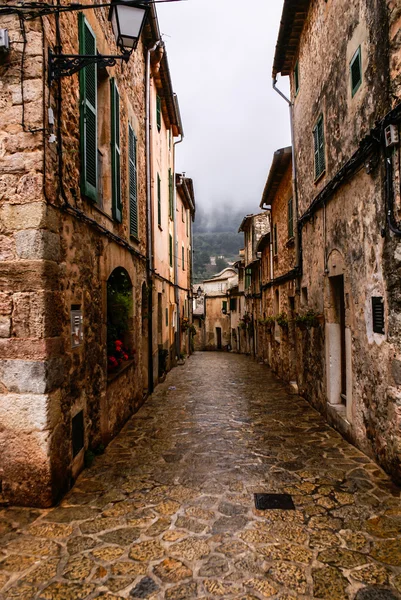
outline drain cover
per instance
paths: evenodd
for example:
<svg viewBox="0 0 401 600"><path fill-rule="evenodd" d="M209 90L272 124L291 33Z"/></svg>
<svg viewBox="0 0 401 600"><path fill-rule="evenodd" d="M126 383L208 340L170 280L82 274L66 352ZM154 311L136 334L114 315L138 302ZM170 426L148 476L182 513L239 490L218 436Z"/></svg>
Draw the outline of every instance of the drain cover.
<svg viewBox="0 0 401 600"><path fill-rule="evenodd" d="M295 510L295 506L291 496L287 494L254 494L255 499L255 503L256 509L264 511L265 510L281 509L284 510Z"/></svg>

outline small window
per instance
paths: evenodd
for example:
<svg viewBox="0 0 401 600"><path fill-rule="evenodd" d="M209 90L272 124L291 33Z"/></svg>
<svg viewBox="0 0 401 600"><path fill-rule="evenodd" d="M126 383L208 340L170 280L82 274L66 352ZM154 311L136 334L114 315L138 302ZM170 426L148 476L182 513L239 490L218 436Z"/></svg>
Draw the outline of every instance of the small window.
<svg viewBox="0 0 401 600"><path fill-rule="evenodd" d="M294 232L293 211L293 198L290 198L288 202L288 238L290 239L294 237Z"/></svg>
<svg viewBox="0 0 401 600"><path fill-rule="evenodd" d="M354 96L358 90L362 83L362 64L361 51L361 47L359 46L351 61L350 66L351 84L352 96Z"/></svg>
<svg viewBox="0 0 401 600"><path fill-rule="evenodd" d="M277 255L278 253L278 237L277 228L277 224L274 224L273 231L273 249L274 255Z"/></svg>
<svg viewBox="0 0 401 600"><path fill-rule="evenodd" d="M227 314L227 301L222 301L222 312L223 314Z"/></svg>
<svg viewBox="0 0 401 600"><path fill-rule="evenodd" d="M249 288L251 286L252 280L252 270L249 268L245 270L245 289Z"/></svg>
<svg viewBox="0 0 401 600"><path fill-rule="evenodd" d="M157 128L160 133L161 127L161 100L160 96L157 95L156 100L156 108Z"/></svg>
<svg viewBox="0 0 401 600"><path fill-rule="evenodd" d="M236 311L237 309L237 299L235 298L231 298L230 301L230 311Z"/></svg>
<svg viewBox="0 0 401 600"><path fill-rule="evenodd" d="M376 333L383 334L385 333L384 310L384 302L382 297L372 297L372 303L373 325L373 331Z"/></svg>
<svg viewBox="0 0 401 600"><path fill-rule="evenodd" d="M80 450L84 448L84 417L83 410L79 411L72 419L72 442L73 458L80 452Z"/></svg>
<svg viewBox="0 0 401 600"><path fill-rule="evenodd" d="M297 61L294 70L294 85L295 95L297 95L299 90L300 81L299 76L299 61Z"/></svg>
<svg viewBox="0 0 401 600"><path fill-rule="evenodd" d="M326 168L325 155L324 124L323 115L321 115L318 120L316 125L313 131L314 141L315 170L315 180L319 178L325 171Z"/></svg>

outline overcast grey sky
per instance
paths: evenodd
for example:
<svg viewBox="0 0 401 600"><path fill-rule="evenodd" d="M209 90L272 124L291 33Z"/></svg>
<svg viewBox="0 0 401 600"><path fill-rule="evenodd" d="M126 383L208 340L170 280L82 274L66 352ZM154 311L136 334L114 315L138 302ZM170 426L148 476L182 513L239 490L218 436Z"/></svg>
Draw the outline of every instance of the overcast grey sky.
<svg viewBox="0 0 401 600"><path fill-rule="evenodd" d="M288 105L272 90L271 79L272 64L283 4L282 0L255 0L246 2L238 0L188 0L157 5L160 27L167 48L174 89L178 95L186 140L177 147L177 170L186 172L194 181L197 203L205 208L228 202L254 210L258 207L267 177L274 151L290 144ZM285 90L287 83L285 77L281 82Z"/></svg>

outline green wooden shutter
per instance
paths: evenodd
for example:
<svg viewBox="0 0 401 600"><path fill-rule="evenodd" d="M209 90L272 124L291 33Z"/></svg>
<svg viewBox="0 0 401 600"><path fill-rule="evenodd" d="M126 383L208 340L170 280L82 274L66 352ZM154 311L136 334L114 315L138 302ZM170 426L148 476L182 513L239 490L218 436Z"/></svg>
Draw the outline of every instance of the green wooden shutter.
<svg viewBox="0 0 401 600"><path fill-rule="evenodd" d="M169 238L169 259L170 267L174 266L173 265L173 239L170 233Z"/></svg>
<svg viewBox="0 0 401 600"><path fill-rule="evenodd" d="M161 129L161 100L160 96L157 95L156 100L156 110L157 124L157 128L159 132Z"/></svg>
<svg viewBox="0 0 401 600"><path fill-rule="evenodd" d="M121 163L120 140L120 96L114 78L111 78L110 82L111 98L111 146L112 180L112 211L113 217L117 222L122 222L121 180Z"/></svg>
<svg viewBox="0 0 401 600"><path fill-rule="evenodd" d="M227 301L222 301L222 310L223 314L227 314Z"/></svg>
<svg viewBox="0 0 401 600"><path fill-rule="evenodd" d="M137 141L131 125L129 125L129 186L130 208L130 234L137 238L138 238L138 213L137 190Z"/></svg>
<svg viewBox="0 0 401 600"><path fill-rule="evenodd" d="M157 174L157 192L158 212L158 225L161 226L161 180L159 174Z"/></svg>
<svg viewBox="0 0 401 600"><path fill-rule="evenodd" d="M185 250L183 246L182 249L182 270L185 270Z"/></svg>
<svg viewBox="0 0 401 600"><path fill-rule="evenodd" d="M80 90L80 143L81 165L81 190L82 194L96 202L98 193L98 166L97 162L98 158L97 139L97 69L96 65L90 65L80 70L79 74ZM96 55L96 39L95 35L83 14L79 13L79 54Z"/></svg>
<svg viewBox="0 0 401 600"><path fill-rule="evenodd" d="M313 131L314 139L315 168L315 180L325 171L326 164L325 163L325 152L324 129L324 125L323 116L320 117Z"/></svg>

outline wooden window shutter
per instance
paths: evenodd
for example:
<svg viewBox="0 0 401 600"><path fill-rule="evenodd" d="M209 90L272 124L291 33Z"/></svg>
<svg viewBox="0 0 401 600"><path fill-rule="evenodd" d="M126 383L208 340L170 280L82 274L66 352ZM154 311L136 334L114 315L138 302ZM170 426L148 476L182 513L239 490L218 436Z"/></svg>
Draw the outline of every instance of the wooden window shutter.
<svg viewBox="0 0 401 600"><path fill-rule="evenodd" d="M157 198L158 206L157 204L158 210L158 225L161 226L161 180L159 174L157 174Z"/></svg>
<svg viewBox="0 0 401 600"><path fill-rule="evenodd" d="M157 128L159 132L161 129L161 99L159 95L157 95L156 100L156 110L157 124Z"/></svg>
<svg viewBox="0 0 401 600"><path fill-rule="evenodd" d="M129 125L129 186L130 208L130 234L138 239L138 211L137 188L137 140L131 125Z"/></svg>
<svg viewBox="0 0 401 600"><path fill-rule="evenodd" d="M185 250L183 245L182 248L182 270L185 270Z"/></svg>
<svg viewBox="0 0 401 600"><path fill-rule="evenodd" d="M227 314L227 301L222 301L222 310L223 314Z"/></svg>
<svg viewBox="0 0 401 600"><path fill-rule="evenodd" d="M325 158L325 150L324 129L324 125L323 116L321 115L313 131L314 139L315 168L315 180L324 172L326 167Z"/></svg>
<svg viewBox="0 0 401 600"><path fill-rule="evenodd" d="M170 267L174 266L173 265L173 239L170 233L169 238L169 259Z"/></svg>
<svg viewBox="0 0 401 600"><path fill-rule="evenodd" d="M98 193L97 118L97 69L96 65L90 65L80 70L79 74L80 90L80 143L81 165L81 191L84 196L96 202ZM80 12L79 17L79 54L96 55L96 37L84 15Z"/></svg>
<svg viewBox="0 0 401 600"><path fill-rule="evenodd" d="M114 78L110 79L111 99L111 146L112 180L112 209L113 217L117 222L122 222L121 178L121 162L120 139L120 96Z"/></svg>

